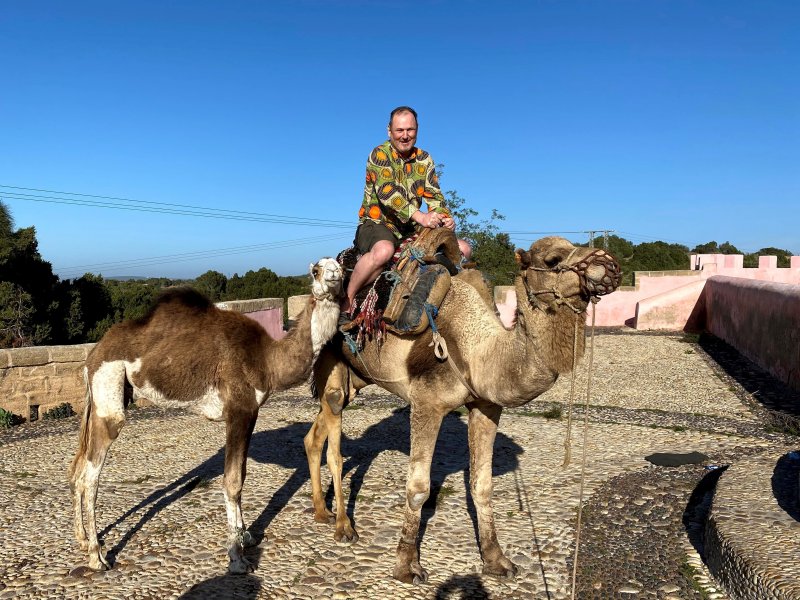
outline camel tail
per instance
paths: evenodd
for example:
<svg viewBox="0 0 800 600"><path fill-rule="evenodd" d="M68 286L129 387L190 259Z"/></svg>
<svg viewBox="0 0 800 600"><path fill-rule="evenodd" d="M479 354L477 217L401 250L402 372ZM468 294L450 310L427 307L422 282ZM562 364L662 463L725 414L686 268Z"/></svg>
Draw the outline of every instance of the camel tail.
<svg viewBox="0 0 800 600"><path fill-rule="evenodd" d="M81 420L81 425L79 434L78 445L75 456L69 468L69 477L71 482L73 482L78 463L82 460L87 451L89 443L89 424L91 416L93 400L91 389L89 382L88 368L84 367L84 379L86 388L84 408Z"/></svg>

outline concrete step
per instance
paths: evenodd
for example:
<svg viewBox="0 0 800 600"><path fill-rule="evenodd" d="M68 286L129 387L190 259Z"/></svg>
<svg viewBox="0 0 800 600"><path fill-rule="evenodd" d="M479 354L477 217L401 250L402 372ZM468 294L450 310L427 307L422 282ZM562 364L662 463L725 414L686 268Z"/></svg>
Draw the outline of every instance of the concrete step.
<svg viewBox="0 0 800 600"><path fill-rule="evenodd" d="M735 600L800 599L800 506L798 502L800 463L800 452L787 446L743 459L728 468L719 480L706 527L705 549L706 561L711 572Z"/></svg>

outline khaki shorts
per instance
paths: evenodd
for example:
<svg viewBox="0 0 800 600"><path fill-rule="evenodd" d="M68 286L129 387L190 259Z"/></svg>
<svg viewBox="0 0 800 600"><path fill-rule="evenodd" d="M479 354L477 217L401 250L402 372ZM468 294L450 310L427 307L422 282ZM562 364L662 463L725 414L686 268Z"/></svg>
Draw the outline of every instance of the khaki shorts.
<svg viewBox="0 0 800 600"><path fill-rule="evenodd" d="M369 252L375 244L379 241L385 240L391 242L396 247L400 244L401 240L395 237L395 235L384 225L367 219L358 226L355 237L354 244L362 255Z"/></svg>

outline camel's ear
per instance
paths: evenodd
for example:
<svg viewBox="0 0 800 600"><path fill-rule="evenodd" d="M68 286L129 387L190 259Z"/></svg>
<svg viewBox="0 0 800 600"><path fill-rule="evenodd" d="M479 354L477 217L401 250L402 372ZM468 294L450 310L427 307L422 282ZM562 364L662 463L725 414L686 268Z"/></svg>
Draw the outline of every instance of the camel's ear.
<svg viewBox="0 0 800 600"><path fill-rule="evenodd" d="M531 263L530 254L526 251L518 248L515 252L515 259L521 270L527 269Z"/></svg>
<svg viewBox="0 0 800 600"><path fill-rule="evenodd" d="M312 277L315 275L315 270L316 264L314 263L309 263L309 272Z"/></svg>

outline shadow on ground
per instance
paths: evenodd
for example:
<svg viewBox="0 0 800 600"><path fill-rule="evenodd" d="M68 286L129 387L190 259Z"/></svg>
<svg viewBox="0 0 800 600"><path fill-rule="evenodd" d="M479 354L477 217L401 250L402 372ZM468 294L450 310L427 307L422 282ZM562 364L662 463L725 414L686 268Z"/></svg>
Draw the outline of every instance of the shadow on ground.
<svg viewBox="0 0 800 600"><path fill-rule="evenodd" d="M272 495L266 506L250 525L249 530L257 542L261 542L271 522L308 480L309 473L302 441L310 427L310 422L296 422L280 428L257 432L253 435L249 451L250 458L261 463L278 465L293 470L292 474ZM409 407L395 409L391 415L367 429L361 437L354 439L342 437L342 453L345 458L343 476L352 471L347 509L348 515L357 526L355 500L374 461L383 451L398 451L408 455L410 435ZM420 540L436 508L438 496L452 492L442 485L449 474L463 472L468 512L472 520L477 544L477 518L469 487L469 457L466 422L456 413L451 413L443 420L431 469L431 495L423 510L420 531ZM139 512L145 510L106 554L112 566L130 540L161 510L187 495L201 483L222 475L224 464L224 447L188 472L145 498L99 532L101 538ZM220 589L238 589L236 597L256 597L260 584L258 578L226 575L199 584L187 594L201 594ZM507 436L498 432L495 444L493 475L499 475L517 469L522 448ZM478 593L480 589L464 578L456 578L449 583L448 594L466 586ZM259 548L248 548L245 555L258 567ZM333 488L329 486L327 497L329 503L332 498ZM398 537L402 519L398 515ZM405 463L397 467L405 472ZM246 482L242 495L248 493ZM333 527L329 535L333 539ZM198 595L184 597L204 597Z"/></svg>

